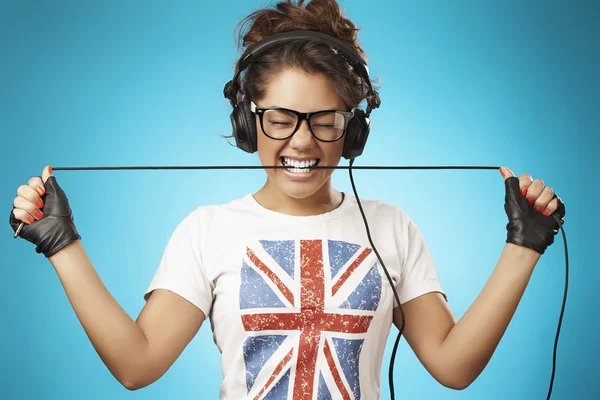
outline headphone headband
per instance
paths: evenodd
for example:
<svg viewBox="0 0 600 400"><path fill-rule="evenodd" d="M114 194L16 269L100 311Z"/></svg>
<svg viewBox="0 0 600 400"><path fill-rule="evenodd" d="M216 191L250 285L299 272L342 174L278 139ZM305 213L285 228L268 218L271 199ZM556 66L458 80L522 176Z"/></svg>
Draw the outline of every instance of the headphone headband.
<svg viewBox="0 0 600 400"><path fill-rule="evenodd" d="M257 58L270 51L274 48L282 44L301 39L308 40L313 40L321 43L330 45L344 56L355 70L364 78L368 86L367 101L368 105L367 112L367 117L370 113L371 109L378 108L380 104L379 94L373 89L370 81L368 65L349 44L339 39L327 34L321 32L309 30L298 30L280 33L266 37L252 46L246 49L241 57L232 80L225 85L224 92L224 96L229 100L234 108L237 104L236 100L238 89L237 82L240 74L244 70Z"/></svg>

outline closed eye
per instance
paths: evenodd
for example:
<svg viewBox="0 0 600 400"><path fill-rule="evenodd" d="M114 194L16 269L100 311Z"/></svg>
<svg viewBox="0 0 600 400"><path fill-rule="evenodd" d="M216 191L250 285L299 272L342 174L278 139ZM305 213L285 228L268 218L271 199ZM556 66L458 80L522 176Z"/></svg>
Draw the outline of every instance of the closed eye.
<svg viewBox="0 0 600 400"><path fill-rule="evenodd" d="M269 124L274 125L287 126L292 125L288 122L278 121L269 121Z"/></svg>

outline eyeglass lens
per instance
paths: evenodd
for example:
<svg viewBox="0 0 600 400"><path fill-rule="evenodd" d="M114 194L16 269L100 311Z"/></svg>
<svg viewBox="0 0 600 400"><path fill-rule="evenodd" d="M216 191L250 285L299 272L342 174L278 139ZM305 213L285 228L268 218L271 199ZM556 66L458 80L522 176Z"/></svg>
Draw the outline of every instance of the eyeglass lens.
<svg viewBox="0 0 600 400"><path fill-rule="evenodd" d="M343 135L346 123L344 115L334 111L327 111L311 115L309 122L310 128L313 133L318 139L326 141L332 141L338 139ZM288 137L293 134L298 122L298 116L293 113L283 110L265 110L263 117L263 129L268 136L278 139L283 139Z"/></svg>

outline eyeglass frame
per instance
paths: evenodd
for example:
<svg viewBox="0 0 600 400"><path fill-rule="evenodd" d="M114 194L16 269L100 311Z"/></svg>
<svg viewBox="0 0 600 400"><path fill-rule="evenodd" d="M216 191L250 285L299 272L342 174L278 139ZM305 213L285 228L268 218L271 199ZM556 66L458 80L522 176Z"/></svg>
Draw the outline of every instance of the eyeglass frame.
<svg viewBox="0 0 600 400"><path fill-rule="evenodd" d="M311 135L317 140L323 142L330 143L338 141L343 138L346 133L349 121L354 117L354 108L350 111L332 110L322 110L311 112L301 112L281 107L257 107L255 103L251 100L250 105L250 110L254 113L258 115L262 131L268 137L274 140L286 140L293 136L298 130L303 120L306 120ZM340 136L333 140L324 140L317 137L312 130L310 119L317 114L324 113L327 112L334 112L342 114L344 118L344 128ZM297 122L296 126L290 135L282 138L275 138L266 133L263 123L263 118L265 111L276 110L289 112L297 116Z"/></svg>

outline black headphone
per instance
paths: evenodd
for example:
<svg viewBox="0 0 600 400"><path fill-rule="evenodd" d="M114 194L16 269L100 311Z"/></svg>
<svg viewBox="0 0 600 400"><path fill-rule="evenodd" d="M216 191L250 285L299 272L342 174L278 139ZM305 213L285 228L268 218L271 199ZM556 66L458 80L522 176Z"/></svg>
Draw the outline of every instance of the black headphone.
<svg viewBox="0 0 600 400"><path fill-rule="evenodd" d="M366 63L349 44L327 34L320 32L308 30L301 30L275 34L267 37L247 49L241 57L232 80L227 83L224 88L224 97L229 99L233 108L230 118L237 147L249 153L257 152L257 136L255 118L250 109L250 103L246 101L237 102L237 96L239 89L238 81L240 73L250 65L255 59L272 50L276 46L300 39L312 40L330 45L345 57L355 71L359 73L368 86L366 112L359 109L354 109L354 116L348 123L342 156L347 159L353 159L361 155L365 146L370 130L370 122L369 117L371 110L379 107L381 103L378 92L373 89L369 76L369 71Z"/></svg>

